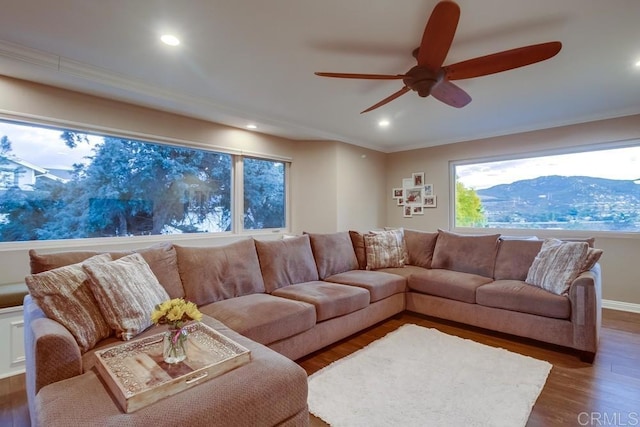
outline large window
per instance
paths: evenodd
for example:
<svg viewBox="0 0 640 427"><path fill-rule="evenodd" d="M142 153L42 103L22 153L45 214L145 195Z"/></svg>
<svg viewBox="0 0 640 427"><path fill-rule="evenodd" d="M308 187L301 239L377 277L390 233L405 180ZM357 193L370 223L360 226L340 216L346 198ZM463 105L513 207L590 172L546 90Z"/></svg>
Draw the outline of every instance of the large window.
<svg viewBox="0 0 640 427"><path fill-rule="evenodd" d="M236 159L242 156L187 147L148 142L112 136L102 136L76 131L0 121L0 242L85 238L230 231L234 229L232 212L237 203L233 200L232 181ZM244 161L244 176L233 183L245 193L245 228L252 230L285 226L285 163L247 157Z"/></svg>
<svg viewBox="0 0 640 427"><path fill-rule="evenodd" d="M639 140L636 144L604 149L600 148L591 151L503 160L487 160L480 162L453 162L452 173L455 178L455 226L524 229L543 229L640 232L640 144Z"/></svg>

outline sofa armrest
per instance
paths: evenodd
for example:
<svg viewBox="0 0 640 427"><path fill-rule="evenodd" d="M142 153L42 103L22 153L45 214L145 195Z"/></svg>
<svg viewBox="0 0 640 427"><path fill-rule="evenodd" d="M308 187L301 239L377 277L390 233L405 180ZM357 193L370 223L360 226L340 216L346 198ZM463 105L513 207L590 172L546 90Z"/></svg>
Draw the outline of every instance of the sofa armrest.
<svg viewBox="0 0 640 427"><path fill-rule="evenodd" d="M595 353L597 349L601 324L601 306L602 302L601 289L601 272L600 265L596 264L591 270L581 273L572 283L569 290L569 298L571 302L571 321L574 325L574 348L580 349L587 352Z"/></svg>
<svg viewBox="0 0 640 427"><path fill-rule="evenodd" d="M27 393L30 401L41 388L49 384L81 374L83 369L80 348L71 333L62 325L54 320L47 317L31 296L27 295L24 300L24 334L25 350Z"/></svg>
<svg viewBox="0 0 640 427"><path fill-rule="evenodd" d="M31 327L34 335L35 353L34 367L36 375L35 391L36 393L43 387L54 382L60 381L78 375L82 373L82 361L80 349L71 333L59 323L49 318L42 318L33 320Z"/></svg>

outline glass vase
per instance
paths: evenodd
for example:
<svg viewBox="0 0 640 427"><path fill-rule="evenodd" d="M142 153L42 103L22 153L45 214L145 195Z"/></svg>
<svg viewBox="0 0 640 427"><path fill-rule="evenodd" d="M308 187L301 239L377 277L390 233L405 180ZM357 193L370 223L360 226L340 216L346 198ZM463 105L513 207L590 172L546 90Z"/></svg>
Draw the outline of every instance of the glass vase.
<svg viewBox="0 0 640 427"><path fill-rule="evenodd" d="M186 359L187 354L186 352L188 332L185 328L170 328L165 334L163 344L163 358L166 363L171 364L179 363Z"/></svg>

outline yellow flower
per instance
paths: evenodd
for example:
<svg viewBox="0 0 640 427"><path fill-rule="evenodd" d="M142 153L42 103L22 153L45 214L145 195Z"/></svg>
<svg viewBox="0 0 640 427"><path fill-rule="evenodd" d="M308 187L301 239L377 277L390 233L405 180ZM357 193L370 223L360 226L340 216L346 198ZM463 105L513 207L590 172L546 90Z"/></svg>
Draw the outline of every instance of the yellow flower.
<svg viewBox="0 0 640 427"><path fill-rule="evenodd" d="M200 321L202 316L195 303L188 302L181 298L174 298L176 299L169 300L157 305L151 315L151 321L156 324L171 324L175 327L181 327L183 323L193 320Z"/></svg>

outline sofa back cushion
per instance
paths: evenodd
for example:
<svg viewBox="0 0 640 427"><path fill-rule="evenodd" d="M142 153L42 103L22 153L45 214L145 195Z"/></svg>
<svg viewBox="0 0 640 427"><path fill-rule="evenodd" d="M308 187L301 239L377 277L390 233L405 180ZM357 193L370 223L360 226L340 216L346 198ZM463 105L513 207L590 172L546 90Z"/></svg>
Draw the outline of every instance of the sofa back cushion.
<svg viewBox="0 0 640 427"><path fill-rule="evenodd" d="M438 236L437 232L432 233L408 229L404 229L404 235L408 256L408 261L406 264L427 268L431 268L435 246Z"/></svg>
<svg viewBox="0 0 640 427"><path fill-rule="evenodd" d="M324 234L308 233L311 247L317 268L319 278L322 280L330 276L359 268L358 263L352 242L348 232L336 232L338 233Z"/></svg>
<svg viewBox="0 0 640 427"><path fill-rule="evenodd" d="M524 281L532 264L542 245L543 240L504 240L500 239L498 251L495 264L494 275L494 280L519 280Z"/></svg>
<svg viewBox="0 0 640 427"><path fill-rule="evenodd" d="M493 273L498 245L499 234L487 235L462 235L441 230L439 230L435 246L432 264L432 268L439 269L444 269L479 275L486 277L493 277Z"/></svg>
<svg viewBox="0 0 640 427"><path fill-rule="evenodd" d="M183 286L178 272L176 252L171 243L161 243L150 247L133 251L120 251L108 252L112 259L115 260L127 255L134 253L139 253L145 260L160 283L165 289L171 298L180 298L185 296ZM68 265L80 263L89 258L105 252L87 251L68 251L56 253L44 254L40 254L33 249L29 251L31 273L35 274Z"/></svg>
<svg viewBox="0 0 640 427"><path fill-rule="evenodd" d="M185 298L199 306L235 297L264 292L265 288L261 273L255 246L252 239L246 239L226 245L211 247L188 247L176 245L178 268L185 292Z"/></svg>
<svg viewBox="0 0 640 427"><path fill-rule="evenodd" d="M294 284L317 280L319 279L318 273L311 248L309 234L280 240L266 241L255 240L255 244L257 251L263 280L266 291L270 293L279 288Z"/></svg>

